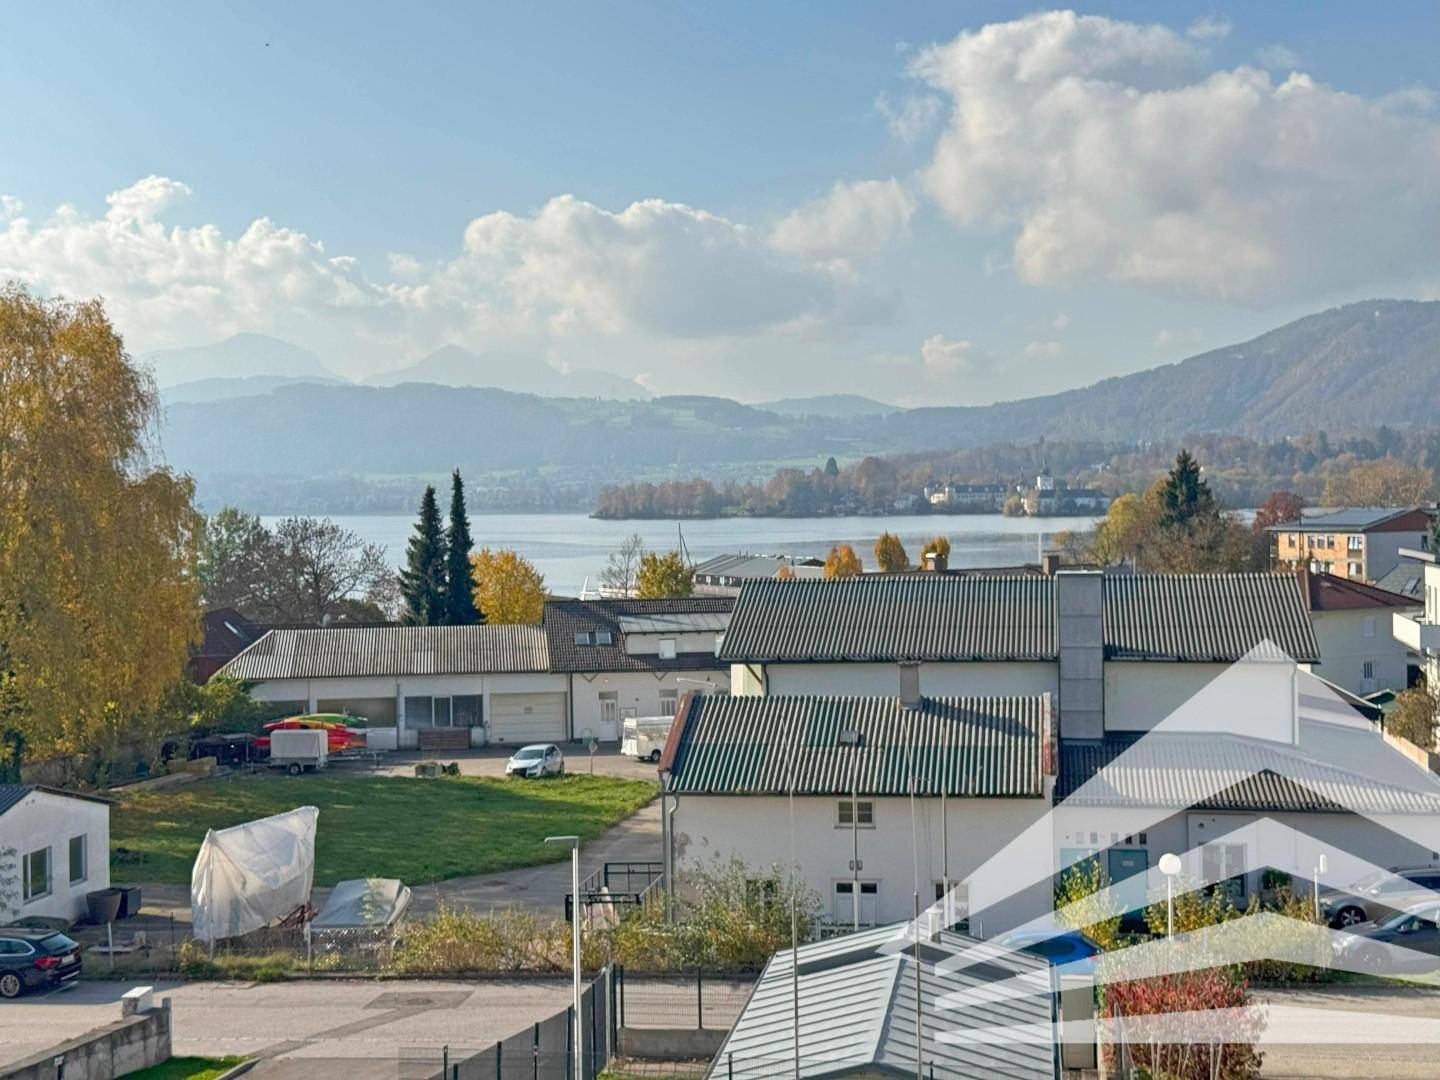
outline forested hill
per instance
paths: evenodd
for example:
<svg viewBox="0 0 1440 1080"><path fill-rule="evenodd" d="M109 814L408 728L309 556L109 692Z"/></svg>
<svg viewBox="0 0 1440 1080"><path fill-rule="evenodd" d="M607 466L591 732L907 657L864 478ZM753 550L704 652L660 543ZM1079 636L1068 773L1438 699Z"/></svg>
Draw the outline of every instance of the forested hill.
<svg viewBox="0 0 1440 1080"><path fill-rule="evenodd" d="M776 464L858 459L867 454L896 454L1050 440L1152 441L1176 439L1203 432L1241 434L1264 440L1322 430L1333 432L1435 423L1440 391L1440 302L1370 301L1309 316L1248 342L1063 393L980 407L925 408L870 415L789 415L720 398L692 396L630 401L540 397L491 389L412 383L391 387L315 384L285 386L263 395L169 405L162 438L169 464L198 476L202 494L215 476L306 478L312 492L335 480L447 473L454 465L476 473L515 470L519 490L538 469L558 485L584 478L586 486L668 476L762 477Z"/></svg>

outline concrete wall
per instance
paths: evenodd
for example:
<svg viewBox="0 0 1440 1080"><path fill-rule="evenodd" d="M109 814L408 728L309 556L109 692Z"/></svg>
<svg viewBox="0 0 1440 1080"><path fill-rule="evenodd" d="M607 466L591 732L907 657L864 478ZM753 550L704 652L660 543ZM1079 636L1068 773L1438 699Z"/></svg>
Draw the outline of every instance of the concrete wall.
<svg viewBox="0 0 1440 1080"><path fill-rule="evenodd" d="M1391 609L1368 609L1312 612L1311 619L1320 649L1321 663L1310 667L1317 675L1355 694L1366 694L1379 689L1404 689L1407 684L1408 649L1391 635ZM1364 666L1367 661L1372 664L1373 680L1367 685L1364 676Z"/></svg>
<svg viewBox="0 0 1440 1080"><path fill-rule="evenodd" d="M1098 739L1103 737L1106 725L1103 598L1104 575L1097 571L1061 571L1055 578L1058 641L1060 653L1058 707L1060 736L1069 739Z"/></svg>
<svg viewBox="0 0 1440 1080"><path fill-rule="evenodd" d="M776 796L687 796L678 797L674 818L677 869L682 880L687 869L731 856L760 871L789 861L789 800ZM860 880L877 882L875 919L880 923L912 918L915 882L910 801L907 797L875 798L875 826L859 829ZM947 800L950 877L956 881L971 873L1049 810L1050 799L954 799ZM838 798L806 796L795 798L795 850L807 882L820 897L827 919L836 917L835 883L851 880L852 830L837 823ZM915 845L918 852L922 908L935 901L934 887L945 871L939 798L916 799ZM988 912L981 933L988 937L1050 910L1051 893L1049 880L1004 910ZM848 899L841 899L842 915L849 919Z"/></svg>
<svg viewBox="0 0 1440 1080"><path fill-rule="evenodd" d="M366 703L383 698L393 703L393 709L379 726L398 726L400 747L413 748L416 744L416 731L404 722L404 700L405 696L428 696L435 697L477 695L481 697L484 717L491 716L491 695L516 693L566 692L568 679L563 675L540 673L486 675L413 675L400 678L373 676L368 677L271 680L256 683L251 695L259 700L281 702L304 702L307 711L317 711L321 700L337 711L344 711L347 704L357 706L349 710L358 715L366 715L362 710ZM482 734L471 741L478 743L485 742Z"/></svg>
<svg viewBox="0 0 1440 1080"><path fill-rule="evenodd" d="M571 678L574 730L577 735L588 729L604 740L620 739L623 720L618 720L612 729L604 729L601 720L601 693L616 693L618 716L623 717L627 709L633 709L636 716L673 715L673 709L661 707L660 695L667 690L676 696L676 703L688 691L702 691L696 682L708 683L711 689L703 692L730 690L730 672L728 668L718 667L712 670L674 672L576 673Z"/></svg>
<svg viewBox="0 0 1440 1080"><path fill-rule="evenodd" d="M33 791L0 817L0 850L14 849L16 917L40 916L79 920L87 915L86 892L109 887L109 806L92 800L64 797L41 791ZM22 860L27 853L49 847L50 889L48 894L26 902L21 899ZM69 843L71 837L86 836L86 874L83 880L70 884Z"/></svg>
<svg viewBox="0 0 1440 1080"><path fill-rule="evenodd" d="M709 1060L719 1052L728 1034L728 1029L696 1028L675 1029L623 1027L619 1031L618 1048L622 1056L643 1060L668 1062Z"/></svg>
<svg viewBox="0 0 1440 1080"><path fill-rule="evenodd" d="M1111 731L1144 731L1172 716L1171 730L1211 730L1221 733L1237 733L1287 742L1294 738L1294 665L1286 663L1244 662L1225 664L1124 661L1108 661L1104 666L1105 728Z"/></svg>
<svg viewBox="0 0 1440 1080"><path fill-rule="evenodd" d="M171 1012L167 998L161 1007L123 1019L9 1065L0 1067L0 1080L57 1080L63 1074L64 1080L109 1080L164 1062L171 1057Z"/></svg>
<svg viewBox="0 0 1440 1080"><path fill-rule="evenodd" d="M1366 577L1373 582L1384 576L1397 566L1400 560L1399 552L1401 548L1420 549L1425 542L1427 533L1418 531L1383 531L1368 533L1365 538L1366 549L1363 564Z"/></svg>
<svg viewBox="0 0 1440 1080"><path fill-rule="evenodd" d="M717 634L715 630L678 633L629 633L625 634L625 646L627 654L653 656L658 654L660 641L663 639L674 640L677 652L683 654L701 653L711 655L715 654Z"/></svg>
<svg viewBox="0 0 1440 1080"><path fill-rule="evenodd" d="M1052 662L958 662L920 664L920 690L923 695L932 697L970 695L1035 695L1058 690L1058 665ZM899 691L899 665L892 663L829 663L825 664L765 664L766 693L773 695L816 694L895 696Z"/></svg>

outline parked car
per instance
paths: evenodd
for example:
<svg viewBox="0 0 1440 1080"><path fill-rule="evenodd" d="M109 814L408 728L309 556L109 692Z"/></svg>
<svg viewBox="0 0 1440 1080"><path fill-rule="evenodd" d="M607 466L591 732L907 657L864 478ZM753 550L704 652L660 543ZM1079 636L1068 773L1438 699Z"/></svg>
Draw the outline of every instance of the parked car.
<svg viewBox="0 0 1440 1080"><path fill-rule="evenodd" d="M1322 915L1333 928L1345 928L1372 922L1379 922L1428 899L1430 892L1440 892L1440 866L1399 867L1389 872L1376 872L1356 882L1347 889L1322 889L1320 895Z"/></svg>
<svg viewBox="0 0 1440 1080"><path fill-rule="evenodd" d="M1336 957L1378 974L1432 974L1440 972L1440 903L1430 901L1393 914L1376 924L1363 924L1336 936L1334 947Z"/></svg>
<svg viewBox="0 0 1440 1080"><path fill-rule="evenodd" d="M1098 945L1082 932L1074 930L1063 931L1057 934L1038 930L1018 930L997 939L992 943L1002 947L1043 958L1053 966L1075 964L1069 973L1080 975L1094 975L1094 958L1102 952Z"/></svg>
<svg viewBox="0 0 1440 1080"><path fill-rule="evenodd" d="M267 734L257 737L252 744L255 750L269 752L271 745L270 733L283 730L321 729L327 731L328 752L333 755L352 748L363 748L366 744L364 731L348 727L345 721L352 719L339 714L309 714L282 719L266 724L263 729Z"/></svg>
<svg viewBox="0 0 1440 1080"><path fill-rule="evenodd" d="M506 776L516 776L535 778L550 775L561 775L564 771L564 755L555 744L533 744L522 747L514 753L507 763L505 769Z"/></svg>
<svg viewBox="0 0 1440 1080"><path fill-rule="evenodd" d="M0 928L0 997L11 999L28 990L68 986L78 979L82 971L81 946L65 934L51 930Z"/></svg>

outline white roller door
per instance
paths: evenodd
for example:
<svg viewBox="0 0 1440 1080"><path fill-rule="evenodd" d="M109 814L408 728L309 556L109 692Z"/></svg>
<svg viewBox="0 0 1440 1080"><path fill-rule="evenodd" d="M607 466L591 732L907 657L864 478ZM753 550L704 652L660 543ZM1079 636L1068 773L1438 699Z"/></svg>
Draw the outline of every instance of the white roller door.
<svg viewBox="0 0 1440 1080"><path fill-rule="evenodd" d="M561 742L567 737L566 693L561 692L492 694L490 700L491 711L489 736L491 743L522 744L540 742Z"/></svg>

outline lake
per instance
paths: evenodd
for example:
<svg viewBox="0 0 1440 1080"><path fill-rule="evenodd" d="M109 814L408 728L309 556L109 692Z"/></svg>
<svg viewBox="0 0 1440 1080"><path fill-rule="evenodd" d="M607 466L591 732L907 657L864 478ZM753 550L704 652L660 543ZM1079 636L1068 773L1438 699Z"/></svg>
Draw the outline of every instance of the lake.
<svg viewBox="0 0 1440 1080"><path fill-rule="evenodd" d="M686 521L681 527L690 556L697 562L719 554L745 552L824 557L834 543L851 543L868 568L874 565L873 544L883 531L898 534L914 561L925 541L941 532L952 541L951 566L1004 566L1038 561L1038 551L1056 531L1091 528L1096 518L1012 518L996 515L901 515L881 517L775 518L733 518ZM499 514L471 516L475 547L513 548L536 565L554 594L577 596L586 584L594 589L609 555L628 534L639 532L649 549L664 550L677 546L677 525L670 521L598 521L582 514ZM416 518L408 515L340 515L332 519L368 542L385 545L390 562L400 565ZM265 518L267 526L279 519Z"/></svg>

